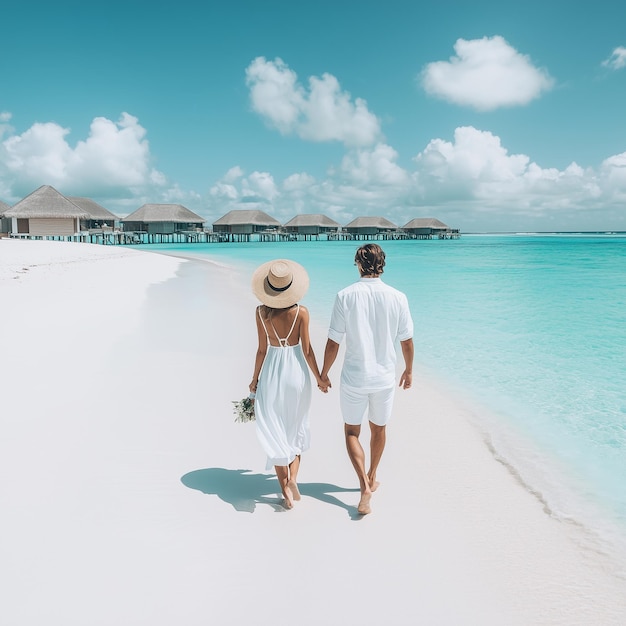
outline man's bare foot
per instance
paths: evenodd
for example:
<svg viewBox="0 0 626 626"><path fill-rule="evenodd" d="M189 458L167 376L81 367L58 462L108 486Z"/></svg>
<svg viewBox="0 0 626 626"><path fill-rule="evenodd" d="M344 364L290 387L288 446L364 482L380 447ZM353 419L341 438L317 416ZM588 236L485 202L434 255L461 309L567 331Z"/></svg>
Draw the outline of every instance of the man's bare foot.
<svg viewBox="0 0 626 626"><path fill-rule="evenodd" d="M290 490L294 501L301 501L301 495L298 488L297 483L293 480L289 480L287 484L287 486Z"/></svg>
<svg viewBox="0 0 626 626"><path fill-rule="evenodd" d="M359 504L357 508L358 513L362 515L366 515L371 513L370 501L371 499L371 492L362 494Z"/></svg>

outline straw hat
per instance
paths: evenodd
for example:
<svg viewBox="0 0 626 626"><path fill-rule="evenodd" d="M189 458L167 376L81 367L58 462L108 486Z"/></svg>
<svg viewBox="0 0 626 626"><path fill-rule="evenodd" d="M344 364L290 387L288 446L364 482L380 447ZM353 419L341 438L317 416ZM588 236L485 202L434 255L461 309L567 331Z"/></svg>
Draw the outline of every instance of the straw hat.
<svg viewBox="0 0 626 626"><path fill-rule="evenodd" d="M309 277L304 267L293 261L285 259L278 259L263 264L255 270L252 279L252 290L256 297L267 306L278 309L290 307L301 299L307 291L309 286Z"/></svg>

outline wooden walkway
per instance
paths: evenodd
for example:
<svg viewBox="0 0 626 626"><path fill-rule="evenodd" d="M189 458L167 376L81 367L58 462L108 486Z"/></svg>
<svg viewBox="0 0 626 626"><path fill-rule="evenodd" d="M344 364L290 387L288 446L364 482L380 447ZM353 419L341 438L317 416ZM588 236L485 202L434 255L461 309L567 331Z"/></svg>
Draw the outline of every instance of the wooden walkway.
<svg viewBox="0 0 626 626"><path fill-rule="evenodd" d="M180 231L173 233L150 233L143 231L122 231L112 230L95 230L82 232L71 235L37 235L25 233L10 233L8 237L21 239L71 241L107 245L169 244L249 242L253 241L266 242L295 241L383 241L406 240L457 239L461 236L457 229L438 233L422 234L415 234L402 231L389 231L369 234L349 233L344 231L315 234L292 233L283 231L265 231L254 233L224 233L208 231Z"/></svg>

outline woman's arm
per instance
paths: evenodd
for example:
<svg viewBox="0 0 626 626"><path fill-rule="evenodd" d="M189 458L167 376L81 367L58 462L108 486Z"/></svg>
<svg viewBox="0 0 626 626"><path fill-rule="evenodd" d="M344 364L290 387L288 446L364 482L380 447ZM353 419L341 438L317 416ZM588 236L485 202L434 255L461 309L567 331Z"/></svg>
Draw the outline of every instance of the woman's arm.
<svg viewBox="0 0 626 626"><path fill-rule="evenodd" d="M255 393L258 385L258 379L267 350L267 337L259 316L259 312L260 306L255 311L255 316L258 339L258 346L255 359L254 371L251 383L250 383L249 388L251 392Z"/></svg>
<svg viewBox="0 0 626 626"><path fill-rule="evenodd" d="M314 351L310 342L309 327L310 316L307 308L300 305L300 326L299 330L302 349L306 360L319 386L321 381L320 374Z"/></svg>

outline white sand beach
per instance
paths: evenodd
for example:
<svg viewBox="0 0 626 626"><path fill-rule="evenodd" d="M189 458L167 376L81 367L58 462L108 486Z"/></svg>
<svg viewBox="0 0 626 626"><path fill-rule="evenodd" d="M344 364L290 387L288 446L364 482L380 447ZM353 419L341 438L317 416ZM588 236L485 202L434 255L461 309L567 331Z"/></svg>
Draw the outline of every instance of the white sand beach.
<svg viewBox="0 0 626 626"><path fill-rule="evenodd" d="M398 624L617 625L626 623L626 578L617 561L595 549L582 528L550 516L541 504L492 453L472 420L472 408L455 398L418 367L412 391L399 391L370 516L357 516L358 483L345 453L337 390L315 395L312 410L312 449L304 455L300 475L302 499L291 512L281 508L275 476L264 471L265 459L251 424L234 424L230 402L246 395L255 353L254 301L246 277L229 268L140 251L76 243L0 240L0 433L0 623L13 626L180 625L351 625ZM313 343L319 357L325 344L324 320L315 320ZM338 386L339 368L330 376Z"/></svg>

